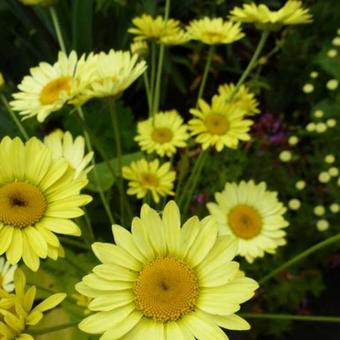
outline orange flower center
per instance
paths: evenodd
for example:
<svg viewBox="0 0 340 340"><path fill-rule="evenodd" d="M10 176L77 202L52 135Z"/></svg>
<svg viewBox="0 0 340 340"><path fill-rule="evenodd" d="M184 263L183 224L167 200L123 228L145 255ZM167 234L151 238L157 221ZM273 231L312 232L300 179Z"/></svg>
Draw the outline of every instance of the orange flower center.
<svg viewBox="0 0 340 340"><path fill-rule="evenodd" d="M154 141L158 143L163 144L171 141L173 137L173 132L168 128L164 127L160 127L158 128L154 128L154 130L152 132L151 136L153 140Z"/></svg>
<svg viewBox="0 0 340 340"><path fill-rule="evenodd" d="M146 187L157 187L159 182L157 176L155 174L151 173L145 173L141 175L141 184Z"/></svg>
<svg viewBox="0 0 340 340"><path fill-rule="evenodd" d="M227 217L227 222L230 228L234 234L238 237L245 239L249 239L253 238L259 234L262 228L262 219L258 211L252 207L247 205L238 205L231 209Z"/></svg>
<svg viewBox="0 0 340 340"><path fill-rule="evenodd" d="M212 134L220 135L224 135L229 129L229 124L227 120L224 115L218 114L210 114L205 117L204 122L205 125L208 131Z"/></svg>
<svg viewBox="0 0 340 340"><path fill-rule="evenodd" d="M55 79L46 84L43 88L40 94L40 101L42 105L47 105L55 103L60 97L61 92L65 92L69 95L71 91L71 87L70 82L71 84L72 77L68 76L64 76Z"/></svg>

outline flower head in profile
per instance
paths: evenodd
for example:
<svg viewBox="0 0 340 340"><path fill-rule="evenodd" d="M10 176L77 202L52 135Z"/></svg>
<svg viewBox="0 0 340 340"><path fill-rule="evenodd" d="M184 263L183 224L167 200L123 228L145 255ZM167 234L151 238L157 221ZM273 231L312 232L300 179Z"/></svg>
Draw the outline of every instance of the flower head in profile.
<svg viewBox="0 0 340 340"><path fill-rule="evenodd" d="M160 198L169 195L174 195L173 188L176 175L174 171L171 170L171 164L167 162L160 165L159 160L156 159L150 162L144 159L132 162L129 166L122 167L122 171L123 177L129 181L129 187L127 191L128 195L136 195L140 199L145 197L150 192L153 199L157 204L159 202Z"/></svg>
<svg viewBox="0 0 340 340"><path fill-rule="evenodd" d="M90 172L93 167L89 165L93 157L93 152L89 152L89 153L85 155L85 144L83 136L78 136L74 139L69 131L63 133L61 130L57 130L47 135L44 139L44 144L51 150L53 159L58 159L63 158L68 161L70 166L74 169L74 177L75 179L80 177L86 180L86 175Z"/></svg>
<svg viewBox="0 0 340 340"><path fill-rule="evenodd" d="M30 75L24 77L22 81L18 86L19 92L13 94L14 100L10 102L12 109L27 118L36 116L38 121L42 122L53 112L60 110L75 94L78 90L79 83L75 79L78 58L76 53L73 50L68 57L64 52L59 52L57 62L52 65L42 61L38 66L30 69Z"/></svg>
<svg viewBox="0 0 340 340"><path fill-rule="evenodd" d="M80 75L87 72L86 70L90 69L92 73L90 81L87 82L87 85L78 95L72 102L75 105L81 105L86 101L92 98L111 97L115 97L121 94L125 90L145 71L146 67L145 61L138 61L138 55L133 55L128 51L119 51L111 50L107 53L101 52L99 54L90 56L83 62L82 71L79 71Z"/></svg>
<svg viewBox="0 0 340 340"><path fill-rule="evenodd" d="M7 292L12 292L14 289L14 282L13 284L14 277L14 273L17 268L17 265L11 265L3 256L1 257L0 258L0 289L2 289L6 291Z"/></svg>
<svg viewBox="0 0 340 340"><path fill-rule="evenodd" d="M244 119L245 111L233 103L228 103L223 96L214 96L210 105L201 98L198 103L198 108L192 109L189 112L195 117L189 121L189 128L192 134L193 135L197 135L196 142L202 144L202 148L207 150L211 145L215 147L217 151L221 151L224 147L235 148L238 146L240 140L246 141L250 139L249 131L252 121Z"/></svg>
<svg viewBox="0 0 340 340"><path fill-rule="evenodd" d="M91 201L91 196L81 195L80 191L88 182L82 178L74 179L74 170L64 158L54 159L49 148L37 139L32 137L25 145L19 138L11 139L5 136L0 143L0 198L0 255L6 253L7 260L13 265L19 262L21 258L28 267L34 271L38 270L40 263L40 258L48 258L56 259L63 252L57 234L80 236L80 228L71 220L84 214L80 207Z"/></svg>
<svg viewBox="0 0 340 340"><path fill-rule="evenodd" d="M187 29L190 39L197 40L209 45L222 44L229 44L239 40L244 37L244 33L241 32L240 24L229 21L225 21L221 18L213 18L205 17L198 20L197 19L190 22Z"/></svg>
<svg viewBox="0 0 340 340"><path fill-rule="evenodd" d="M177 148L181 148L186 146L186 141L189 136L187 132L187 126L183 123L183 119L176 110L172 110L158 113L146 120L138 123L138 135L134 138L139 144L142 150L148 153L156 152L160 157L166 156L170 157L176 153Z"/></svg>
<svg viewBox="0 0 340 340"><path fill-rule="evenodd" d="M200 221L195 215L181 226L180 213L176 204L171 200L165 207L161 216L147 205L142 206L141 216L133 219L131 233L121 226L113 225L115 244L95 242L92 247L101 264L93 268L93 272L85 277L76 286L78 292L93 299L87 307L94 313L86 318L79 324L80 329L90 334L102 334L100 340L123 339L155 339L160 340L171 339L229 339L220 327L233 330L246 330L250 328L247 322L235 314L240 308L240 304L250 299L259 285L255 281L243 275L237 262L232 261L237 251L237 241L228 236L220 236L215 220L210 216Z"/></svg>
<svg viewBox="0 0 340 340"><path fill-rule="evenodd" d="M66 295L65 293L57 293L50 296L38 304L34 306L36 294L36 287L32 286L28 289L26 289L26 279L24 273L19 269L17 269L14 274L15 294L9 294L2 290L0 290L1 303L0 314L1 325L0 330L0 335L1 339L34 340L33 336L32 336L26 332L29 332L28 327L37 325L42 319L44 315L43 313L54 308L58 305L65 299Z"/></svg>
<svg viewBox="0 0 340 340"><path fill-rule="evenodd" d="M285 3L283 7L276 11L272 11L264 4L255 5L255 3L245 4L241 7L235 7L231 12L231 19L235 21L247 23L253 23L260 29L276 29L283 25L294 25L310 23L312 21L312 17L308 9L303 8L301 1L290 0Z"/></svg>
<svg viewBox="0 0 340 340"><path fill-rule="evenodd" d="M181 29L180 25L181 25L180 21L172 19L165 21L162 16L158 16L155 18L147 14L143 14L142 16L134 18L131 22L135 25L127 31L130 33L136 35L134 39L138 41L145 40L150 40L159 43L167 45L177 45L185 43L189 40L184 30Z"/></svg>
<svg viewBox="0 0 340 340"><path fill-rule="evenodd" d="M272 254L276 252L277 247L287 244L285 238L286 232L282 229L288 226L288 222L284 219L283 215L286 210L282 203L278 201L277 194L266 189L266 184L262 182L256 185L253 180L248 182L242 181L238 184L234 183L226 183L224 191L215 194L216 203L208 203L207 206L212 216L215 217L219 225L219 231L221 235L230 235L239 241L238 254L244 257L248 262L252 263L256 257L263 257L266 252Z"/></svg>
<svg viewBox="0 0 340 340"><path fill-rule="evenodd" d="M236 86L232 83L228 84L223 84L219 86L218 90L219 94L223 97L228 101L234 104L241 110L245 112L245 115L252 115L256 114L260 112L258 108L259 104L255 97L254 93L252 93L246 85L241 85L235 93Z"/></svg>

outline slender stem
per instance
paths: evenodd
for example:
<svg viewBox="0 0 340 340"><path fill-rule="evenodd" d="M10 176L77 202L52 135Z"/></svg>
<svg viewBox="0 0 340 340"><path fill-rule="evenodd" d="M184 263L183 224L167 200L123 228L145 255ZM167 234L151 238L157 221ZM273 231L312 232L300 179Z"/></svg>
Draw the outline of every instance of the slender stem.
<svg viewBox="0 0 340 340"><path fill-rule="evenodd" d="M188 190L188 192L186 196L186 200L184 204L183 210L184 214L186 213L188 209L194 193L197 186L198 181L201 175L202 170L206 159L207 153L208 155L207 151L201 151L201 152L196 162L191 181L191 185Z"/></svg>
<svg viewBox="0 0 340 340"><path fill-rule="evenodd" d="M7 100L5 96L2 93L1 95L1 99L8 112L19 130L22 135L26 141L30 138L29 137L28 134L26 130L9 105Z"/></svg>
<svg viewBox="0 0 340 340"><path fill-rule="evenodd" d="M90 247L77 240L72 239L64 237L60 237L61 241L65 244L67 244L71 246L74 246L80 249L87 250L91 249L90 248Z"/></svg>
<svg viewBox="0 0 340 340"><path fill-rule="evenodd" d="M252 70L257 64L257 62L264 47L270 32L265 30L266 31L263 31L259 42L255 50L253 55L246 68L242 74L235 87L228 99L228 101L230 101L238 91L240 87L244 82L247 78Z"/></svg>
<svg viewBox="0 0 340 340"><path fill-rule="evenodd" d="M154 97L153 110L153 114L157 113L159 111L160 93L160 89L162 76L164 57L165 47L164 43L160 45L159 54L157 72L156 80ZM171 1L170 0L166 0L165 6L164 21L164 30L166 33L168 18L169 20L170 9L170 5Z"/></svg>
<svg viewBox="0 0 340 340"><path fill-rule="evenodd" d="M284 263L280 266L265 276L259 281L260 285L264 284L267 281L273 277L280 272L298 262L306 257L311 254L315 252L332 244L340 241L340 234L331 237L325 240L318 243L304 251L295 256L291 259Z"/></svg>
<svg viewBox="0 0 340 340"><path fill-rule="evenodd" d="M97 185L100 197L105 210L111 225L114 224L114 219L109 205L103 191L99 176L95 165L95 161L93 157L91 164L94 165L93 170L94 177L96 184ZM89 151L93 151L93 150L90 138L88 133L87 130L84 130L85 141L88 149ZM80 107L76 109L81 120L85 120L83 112L81 107ZM91 226L91 231L89 232L93 233L92 228Z"/></svg>
<svg viewBox="0 0 340 340"><path fill-rule="evenodd" d="M80 321L72 321L74 322L65 323L60 325L38 329L30 329L28 330L29 334L36 336L37 335L41 335L50 333L65 329L77 326Z"/></svg>
<svg viewBox="0 0 340 340"><path fill-rule="evenodd" d="M155 93L155 89L156 71L156 46L154 42L151 42L151 66L150 85L150 89L151 105L149 115L151 118L153 115L153 105Z"/></svg>
<svg viewBox="0 0 340 340"><path fill-rule="evenodd" d="M114 106L114 102L113 99L110 103L110 109L111 117L113 128L116 147L116 154L118 161L118 176L117 180L118 188L120 195L121 222L124 226L125 223L124 204L129 218L131 218L131 210L130 206L124 187L122 175L122 168L123 164L122 159L123 154L122 153L121 137L120 134L119 123L116 110Z"/></svg>
<svg viewBox="0 0 340 340"><path fill-rule="evenodd" d="M62 34L58 18L55 8L53 6L49 6L50 12L52 19L58 42L60 47L62 51L66 54L66 50L65 45Z"/></svg>
<svg viewBox="0 0 340 340"><path fill-rule="evenodd" d="M151 113L152 109L152 99L150 85L148 74L146 71L143 74L144 82L147 98L149 114Z"/></svg>
<svg viewBox="0 0 340 340"><path fill-rule="evenodd" d="M340 317L328 316L318 316L300 315L278 314L270 314L250 313L242 313L238 314L238 315L247 319L248 318L265 319L284 320L294 320L298 321L317 322L323 322L340 323Z"/></svg>
<svg viewBox="0 0 340 340"><path fill-rule="evenodd" d="M206 62L203 74L202 79L198 93L197 102L202 98L206 84L212 60L212 59L215 49L214 45L210 45Z"/></svg>
<svg viewBox="0 0 340 340"><path fill-rule="evenodd" d="M203 164L204 159L207 152L205 151L201 151L201 152L197 158L193 167L193 169L186 183L180 196L178 204L181 206L183 202L184 203L183 208L183 212L185 211L185 207L190 203L191 199L192 192L194 191L197 181L201 171L201 164Z"/></svg>

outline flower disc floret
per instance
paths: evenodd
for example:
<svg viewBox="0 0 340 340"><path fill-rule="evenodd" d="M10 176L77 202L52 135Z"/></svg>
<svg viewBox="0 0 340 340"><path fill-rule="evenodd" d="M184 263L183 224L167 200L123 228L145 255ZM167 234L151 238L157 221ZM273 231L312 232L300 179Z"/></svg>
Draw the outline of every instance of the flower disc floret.
<svg viewBox="0 0 340 340"><path fill-rule="evenodd" d="M113 226L115 245L106 243L95 243L92 247L101 264L93 268L93 272L85 277L75 286L78 292L92 299L88 307L93 313L82 321L79 326L84 332L92 334L102 334L100 340L123 339L143 340L147 335L158 340L175 339L228 339L227 335L220 328L239 330L249 329L249 323L233 313L239 310L240 304L251 298L258 286L255 281L246 277L239 269L239 263L232 261L237 251L237 241L228 236L218 235L218 227L214 218L208 217L200 221L196 216L191 218L181 227L180 213L175 202L170 201L165 207L161 216L147 205L143 205L140 217L133 218L131 232L118 225Z"/></svg>

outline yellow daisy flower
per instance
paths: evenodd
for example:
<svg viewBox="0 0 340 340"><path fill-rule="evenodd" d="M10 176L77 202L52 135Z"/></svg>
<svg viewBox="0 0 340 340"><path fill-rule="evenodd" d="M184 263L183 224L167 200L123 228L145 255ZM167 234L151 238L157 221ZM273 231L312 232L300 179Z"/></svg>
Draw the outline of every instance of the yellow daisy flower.
<svg viewBox="0 0 340 340"><path fill-rule="evenodd" d="M277 193L268 191L264 182L256 184L252 180L248 182L242 181L238 184L232 183L226 183L224 191L220 193L215 194L216 203L208 203L207 206L212 216L215 217L220 227L219 231L221 235L231 235L239 241L238 254L246 258L248 262L252 263L255 258L264 256L265 252L272 254L276 252L277 247L286 244L285 238L286 232L282 229L288 226L288 222L284 219L283 215L286 210L282 203L278 201Z"/></svg>
<svg viewBox="0 0 340 340"><path fill-rule="evenodd" d="M188 122L192 135L197 135L196 142L202 144L202 148L207 150L211 145L215 147L217 151L221 151L224 147L235 148L238 146L240 140L246 141L250 139L249 133L249 128L253 122L249 120L244 119L245 112L238 107L231 103L226 102L224 98L220 96L215 96L214 95L211 106L202 99L199 100L197 109L191 109L190 113L196 117L192 119Z"/></svg>
<svg viewBox="0 0 340 340"><path fill-rule="evenodd" d="M21 92L13 94L14 100L10 102L12 109L19 112L19 114L29 118L37 115L38 122L43 122L52 112L60 110L68 100L72 98L76 92L79 84L74 77L77 65L77 55L74 51L68 56L61 52L59 52L57 63L51 65L45 62L40 63L39 66L30 69L30 76L25 76L18 88Z"/></svg>
<svg viewBox="0 0 340 340"><path fill-rule="evenodd" d="M135 27L130 28L128 31L130 33L136 35L135 40L152 40L158 43L169 45L175 45L182 44L188 41L189 39L185 32L180 28L181 23L177 20L169 19L165 22L163 16L158 16L155 18L147 14L143 14L142 16L134 18L132 21Z"/></svg>
<svg viewBox="0 0 340 340"><path fill-rule="evenodd" d="M241 85L236 93L235 93L230 101L237 106L240 110L244 111L246 115L251 115L256 114L260 112L258 108L259 103L256 99L254 94L250 91L248 87L244 85ZM224 84L219 86L218 90L219 94L229 101L230 96L234 91L236 86L232 83L228 84Z"/></svg>
<svg viewBox="0 0 340 340"><path fill-rule="evenodd" d="M74 179L81 177L82 179L86 179L86 175L94 167L89 165L93 157L93 152L89 152L86 156L85 153L85 142L83 136L77 136L74 140L70 132L63 132L60 130L56 130L44 138L44 144L51 150L53 159L57 160L58 159L62 158L66 159L71 167L75 170L74 175Z"/></svg>
<svg viewBox="0 0 340 340"><path fill-rule="evenodd" d="M79 207L91 201L91 197L86 195L80 195L80 190L87 184L86 180L80 179L74 180L74 170L69 166L67 161L63 159L54 160L51 151L41 142L35 138L31 138L25 145L19 138L11 139L5 136L0 144L0 204L0 255L6 253L7 260L12 264L17 264L22 257L25 264L34 271L38 270L40 263L40 258L48 258L56 259L62 250L60 242L54 233L79 236L81 232L79 228L71 219L81 216L83 212Z"/></svg>
<svg viewBox="0 0 340 340"><path fill-rule="evenodd" d="M175 177L176 177L175 171L170 170L172 165L168 162L161 165L160 166L158 158L150 162L144 159L133 162L128 166L122 167L123 178L129 180L127 193L130 195L136 195L139 199L143 198L150 192L154 201L158 203L161 197L168 195L174 195L173 189Z"/></svg>
<svg viewBox="0 0 340 340"><path fill-rule="evenodd" d="M117 225L113 225L113 233L116 245L96 242L92 247L95 254L102 264L94 267L93 272L85 277L76 285L76 289L82 294L93 298L88 307L94 313L83 320L78 327L86 333L101 334L100 340L125 339L141 340L146 339L229 339L220 327L235 330L245 330L251 328L247 322L235 314L240 309L240 304L250 299L258 287L257 282L245 276L239 269L239 263L232 261L237 251L237 242L230 237L218 235L218 228L214 219L210 217L200 220L195 216L191 218L181 227L180 213L176 204L172 201L165 206L162 216L145 204L141 210L141 218L135 217L132 222L132 233Z"/></svg>
<svg viewBox="0 0 340 340"><path fill-rule="evenodd" d="M54 308L62 302L66 297L66 293L57 293L50 296L37 305L33 307L36 294L36 287L32 286L26 290L26 279L24 273L19 269L17 269L14 275L15 287L15 294L6 294L4 291L0 292L1 300L7 304L6 308L0 308L0 321L1 319L0 335L1 339L33 340L33 336L26 333L28 327L37 325L43 318L43 313Z"/></svg>
<svg viewBox="0 0 340 340"><path fill-rule="evenodd" d="M194 20L190 22L187 28L188 33L190 38L194 40L198 40L206 44L212 45L219 44L229 44L239 40L244 37L244 33L242 33L239 23L233 23L229 21L225 21L221 18L213 18L205 17L198 20Z"/></svg>
<svg viewBox="0 0 340 340"><path fill-rule="evenodd" d="M14 290L14 282L13 284L14 277L14 273L17 268L17 265L11 265L9 262L5 260L5 257L0 257L0 289L2 289L6 291L6 292L10 292Z"/></svg>
<svg viewBox="0 0 340 340"><path fill-rule="evenodd" d="M138 134L135 138L142 150L148 153L156 152L159 156L163 157L165 155L169 157L176 153L177 148L181 148L186 146L186 141L189 136L187 132L187 126L183 124L183 119L176 110L171 110L158 113L146 120L138 123L138 127L137 128Z"/></svg>
<svg viewBox="0 0 340 340"><path fill-rule="evenodd" d="M131 53L127 51L119 51L111 50L107 53L102 52L97 55L93 55L89 58L85 60L82 69L83 70L78 72L81 74L88 69L95 67L93 74L85 89L80 92L79 97L72 101L72 104L79 105L92 98L97 97L113 97L119 95L128 87L145 71L146 67L145 61L138 61L138 55L131 55Z"/></svg>
<svg viewBox="0 0 340 340"><path fill-rule="evenodd" d="M260 29L274 29L278 28L282 25L292 25L303 24L312 22L312 17L308 9L302 8L302 1L289 0L284 5L284 6L277 11L272 11L264 4L257 5L254 3L244 4L242 8L236 6L231 12L231 19L235 21L247 23L253 23Z"/></svg>

